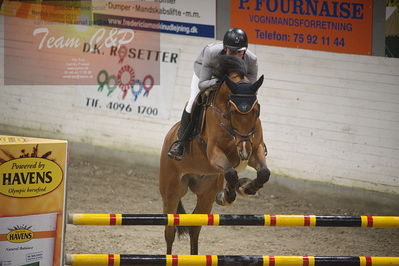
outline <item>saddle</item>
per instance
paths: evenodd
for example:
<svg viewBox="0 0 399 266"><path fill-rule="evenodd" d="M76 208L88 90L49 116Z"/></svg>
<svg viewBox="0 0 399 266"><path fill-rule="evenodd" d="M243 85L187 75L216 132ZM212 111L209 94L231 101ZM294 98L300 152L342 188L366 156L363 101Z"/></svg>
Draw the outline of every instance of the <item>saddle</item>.
<svg viewBox="0 0 399 266"><path fill-rule="evenodd" d="M195 100L192 108L190 124L189 125L189 137L188 135L190 141L197 137L201 135L203 128L205 120L205 113L207 108L211 103L212 100L216 94L217 89L218 89L220 84L217 84L206 89L198 94Z"/></svg>

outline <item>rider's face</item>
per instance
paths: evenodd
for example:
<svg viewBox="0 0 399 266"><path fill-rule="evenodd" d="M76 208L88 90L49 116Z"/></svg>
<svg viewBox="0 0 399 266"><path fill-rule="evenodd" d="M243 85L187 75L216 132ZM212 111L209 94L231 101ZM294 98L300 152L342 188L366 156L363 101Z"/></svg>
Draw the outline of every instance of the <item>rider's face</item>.
<svg viewBox="0 0 399 266"><path fill-rule="evenodd" d="M243 56L245 52L245 50L238 51L232 50L228 48L226 48L226 54L230 55L234 55L239 57L243 57Z"/></svg>

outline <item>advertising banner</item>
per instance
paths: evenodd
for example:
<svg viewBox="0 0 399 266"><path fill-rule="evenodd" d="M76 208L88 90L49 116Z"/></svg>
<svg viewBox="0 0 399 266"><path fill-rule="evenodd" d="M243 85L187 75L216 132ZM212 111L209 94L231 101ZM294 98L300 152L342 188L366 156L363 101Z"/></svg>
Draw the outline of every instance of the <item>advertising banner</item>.
<svg viewBox="0 0 399 266"><path fill-rule="evenodd" d="M160 16L165 11L159 1L92 1L93 21L95 28L110 28L116 31L124 31L123 39L126 43L104 55L107 60L107 64L101 64L99 69L93 73L97 86L76 86L74 101L76 106L84 108L103 114L108 114L113 116L136 117L144 117L168 119L173 97L173 90L175 83L179 53L177 49L171 50L161 49L159 36L163 29L159 29L162 24ZM127 39L132 31L133 37L129 43Z"/></svg>
<svg viewBox="0 0 399 266"><path fill-rule="evenodd" d="M160 83L156 85L152 72L149 72L135 75L136 68L129 67L130 58L125 59L127 64L115 73L110 72L105 69L101 71L97 74L98 86L76 86L74 101L75 106L87 109L102 114L108 114L113 116L136 117L134 118L145 117L163 119L169 119L172 104L174 87L176 83L177 69L179 54L179 50L173 50L169 49L157 51L150 51L146 49L137 49L127 52L132 53L142 60L156 60L160 61ZM116 83L120 75L130 77L135 76L132 84L125 89L120 89ZM118 60L118 58L110 58L110 63L114 60Z"/></svg>
<svg viewBox="0 0 399 266"><path fill-rule="evenodd" d="M96 85L105 81L98 79L99 73L103 73L104 69L109 73L115 74L117 79L114 81L119 89L127 91L137 78L151 74L153 84L159 84L160 61L164 59L159 56L160 46L160 36L159 31L146 31L136 30L128 26L109 27L93 23L92 12L109 11L108 2L99 2L95 5L82 6L80 5L86 1L63 1L59 2L53 1L17 5L12 2L8 1L3 4L5 15L4 19L5 73L5 85ZM159 8L159 2L132 2L131 3L139 3L142 8L149 9ZM159 14L153 13L150 18L154 20L159 20ZM121 5L125 2L112 2L112 5ZM128 14L133 17L137 14L133 11ZM115 10L113 14L118 14L123 11Z"/></svg>
<svg viewBox="0 0 399 266"><path fill-rule="evenodd" d="M67 146L66 141L0 135L0 259L0 265L4 266L19 265L41 265L45 266L62 265L62 250L65 210L66 172Z"/></svg>
<svg viewBox="0 0 399 266"><path fill-rule="evenodd" d="M326 51L356 54L371 55L372 51L372 14L373 0L317 0L231 0L231 27L238 27L242 28L247 32L250 43L268 45Z"/></svg>
<svg viewBox="0 0 399 266"><path fill-rule="evenodd" d="M165 1L153 0L146 1L130 1L106 2L106 9L96 7L100 6L105 2L99 1L93 1L93 18L96 24L100 24L115 27L127 27L138 30L158 31L162 33L180 34L181 35L215 38L216 10L216 5L215 0L202 0L200 5L197 0L169 0ZM149 8L145 6L145 2L154 2L159 4L155 6ZM154 19L155 14L158 18Z"/></svg>
<svg viewBox="0 0 399 266"><path fill-rule="evenodd" d="M215 16L202 15L182 2L178 5L176 1L96 1L68 1L28 2L18 3L7 0L3 6L5 39L5 85L73 85L75 90L74 99L75 106L114 115L123 115L167 119L169 115L176 75L179 50L161 49L160 35L161 16L168 19L175 18L185 23L193 20L197 22L196 31L200 22L208 23ZM208 29L197 33L207 35ZM214 28L212 24L211 35L214 36Z"/></svg>

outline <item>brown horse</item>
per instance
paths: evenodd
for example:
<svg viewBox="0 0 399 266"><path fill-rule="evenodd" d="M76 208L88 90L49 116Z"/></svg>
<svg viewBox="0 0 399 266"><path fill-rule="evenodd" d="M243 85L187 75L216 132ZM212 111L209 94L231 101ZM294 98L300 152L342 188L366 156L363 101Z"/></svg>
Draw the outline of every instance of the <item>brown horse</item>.
<svg viewBox="0 0 399 266"><path fill-rule="evenodd" d="M224 80L216 91L209 96L208 103L204 114L205 120L201 133L187 145L184 158L180 161L170 159L167 154L170 146L177 138L179 123L175 124L166 135L161 153L159 185L163 201L163 214L185 213L181 199L187 193L188 188L197 195L197 202L193 213L200 214L207 214L211 212L214 200L221 205L231 205L236 197L236 191L245 196L253 195L269 180L270 172L266 164L266 147L264 143L261 123L259 118L260 108L256 95L257 91L263 82L263 76L252 85L246 77L246 66L243 60L235 56L221 56L214 66L214 70L219 77L224 77ZM191 254L198 254L198 239L201 228L200 226L193 226L188 228L190 238ZM167 254L171 254L176 231L176 226L165 226L165 238L167 246ZM238 178L237 172L244 169L248 165L257 170L257 179ZM178 233L182 233L185 228L177 226Z"/></svg>

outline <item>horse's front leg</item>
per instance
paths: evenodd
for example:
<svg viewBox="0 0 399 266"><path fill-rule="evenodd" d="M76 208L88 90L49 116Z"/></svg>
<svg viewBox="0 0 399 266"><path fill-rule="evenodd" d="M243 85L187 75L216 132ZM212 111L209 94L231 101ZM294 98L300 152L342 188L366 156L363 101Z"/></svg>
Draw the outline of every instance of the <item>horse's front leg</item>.
<svg viewBox="0 0 399 266"><path fill-rule="evenodd" d="M238 176L237 171L233 168L231 168L224 172L224 179L226 180L226 184L225 188L217 193L216 198L216 203L223 206L229 206L235 201L236 197L236 190L238 187Z"/></svg>
<svg viewBox="0 0 399 266"><path fill-rule="evenodd" d="M232 164L222 150L216 146L212 150L212 151L208 153L208 157L212 166L217 169L221 171L221 174L218 176L222 175L226 181L226 185L224 189L218 192L216 196L216 203L223 206L227 206L231 205L234 201L236 197L236 190L238 186L238 176L237 171L233 168Z"/></svg>
<svg viewBox="0 0 399 266"><path fill-rule="evenodd" d="M266 146L262 143L251 157L248 164L252 167L257 170L257 175L256 179L252 180L246 179L248 178L243 178L239 179L238 192L243 196L250 196L255 195L258 190L263 187L264 184L269 180L270 176L270 171L266 164Z"/></svg>

